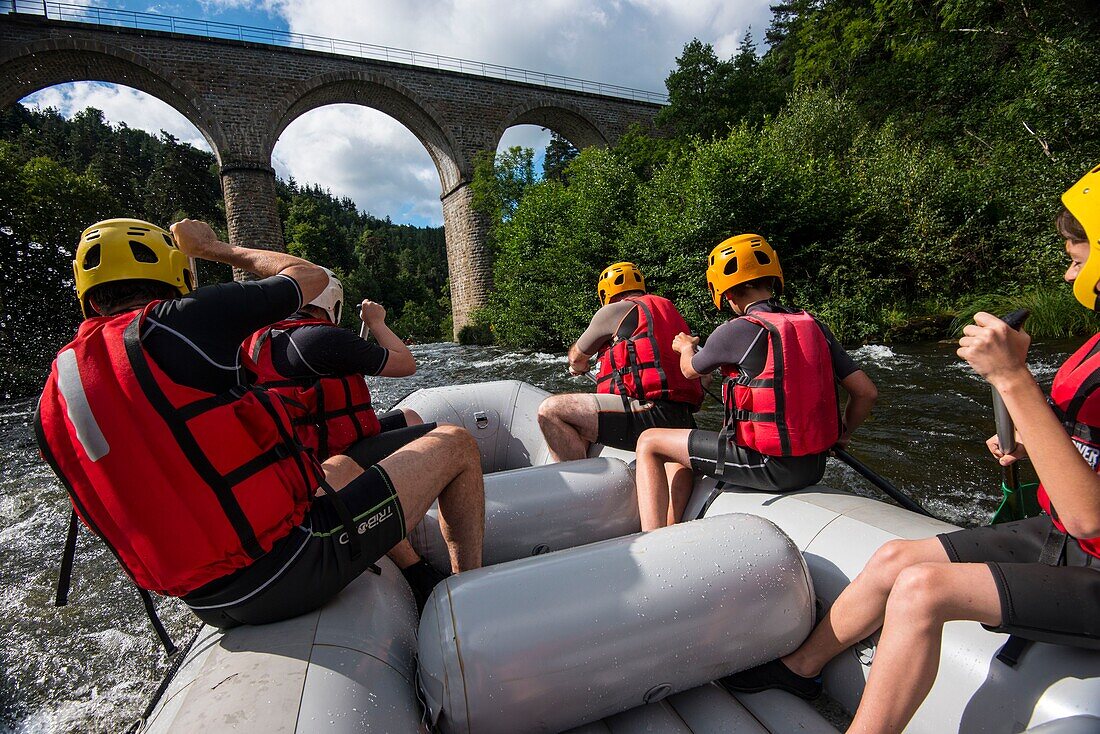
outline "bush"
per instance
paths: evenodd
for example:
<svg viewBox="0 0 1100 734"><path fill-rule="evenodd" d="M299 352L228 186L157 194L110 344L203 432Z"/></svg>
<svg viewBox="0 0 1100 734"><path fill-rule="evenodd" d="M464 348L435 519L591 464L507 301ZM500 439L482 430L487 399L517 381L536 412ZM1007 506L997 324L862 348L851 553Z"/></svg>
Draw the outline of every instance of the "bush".
<svg viewBox="0 0 1100 734"><path fill-rule="evenodd" d="M964 326L973 322L974 315L981 310L999 316L1024 308L1029 309L1031 313L1024 327L1033 337L1055 339L1094 334L1100 331L1100 316L1095 312L1086 310L1074 297L1070 287L1063 285L1039 288L1015 294L987 294L966 299L960 303L955 320L951 323L951 333L957 336L961 333Z"/></svg>

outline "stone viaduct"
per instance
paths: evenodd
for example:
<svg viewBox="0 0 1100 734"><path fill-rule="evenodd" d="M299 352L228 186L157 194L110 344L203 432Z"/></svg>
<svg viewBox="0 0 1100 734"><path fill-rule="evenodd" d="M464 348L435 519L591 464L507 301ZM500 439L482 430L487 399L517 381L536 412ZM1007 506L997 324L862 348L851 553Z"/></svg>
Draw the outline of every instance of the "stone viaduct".
<svg viewBox="0 0 1100 734"><path fill-rule="evenodd" d="M449 267L455 334L468 322L472 310L486 303L493 281L485 220L471 208L470 181L474 156L480 151L494 150L507 127L534 123L557 132L578 147L612 144L633 122L649 127L660 105L407 64L250 42L46 19L42 15L0 14L0 106L7 106L42 88L67 82L94 81L123 84L154 96L173 106L199 129L218 158L231 242L282 250L285 246L277 212L272 150L282 131L299 116L321 106L340 103L359 104L380 110L402 123L421 141L438 170Z"/></svg>

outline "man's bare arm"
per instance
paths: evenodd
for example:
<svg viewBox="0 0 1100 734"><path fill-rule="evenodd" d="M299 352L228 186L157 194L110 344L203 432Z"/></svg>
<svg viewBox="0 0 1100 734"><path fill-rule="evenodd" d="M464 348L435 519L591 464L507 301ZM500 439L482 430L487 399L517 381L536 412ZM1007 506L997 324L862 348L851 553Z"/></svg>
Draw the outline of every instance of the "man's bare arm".
<svg viewBox="0 0 1100 734"><path fill-rule="evenodd" d="M287 253L234 246L219 240L214 232L205 222L186 219L171 225L170 229L181 252L189 256L224 263L253 273L262 278L282 274L296 281L302 294L303 303L308 303L321 294L328 283L328 275L321 267Z"/></svg>

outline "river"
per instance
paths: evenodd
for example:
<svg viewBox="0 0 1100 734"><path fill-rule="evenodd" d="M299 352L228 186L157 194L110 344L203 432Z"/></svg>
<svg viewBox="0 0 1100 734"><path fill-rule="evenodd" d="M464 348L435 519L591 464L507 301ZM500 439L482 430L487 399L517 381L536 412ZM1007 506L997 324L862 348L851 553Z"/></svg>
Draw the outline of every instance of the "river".
<svg viewBox="0 0 1100 734"><path fill-rule="evenodd" d="M141 713L168 666L147 621L139 597L104 546L85 532L81 534L69 606L59 609L51 603L69 513L65 493L38 455L30 425L34 400L0 401L0 595L0 732L111 732L123 730ZM998 468L984 448L984 438L993 433L989 387L955 356L952 344L931 343L905 346L865 346L851 352L879 387L880 397L872 418L857 433L849 450L942 518L965 526L985 522L999 500ZM590 383L565 376L563 355L437 344L413 347L420 369L413 378L372 380L377 405L390 405L417 388L508 378L522 379L553 392L591 391ZM1033 345L1030 364L1040 382L1047 388L1058 366L1081 341ZM188 641L197 623L178 601L166 599L159 604L160 615L178 645ZM824 483L870 496L878 496L856 473L831 459ZM722 410L708 398L699 422L705 427L717 427Z"/></svg>

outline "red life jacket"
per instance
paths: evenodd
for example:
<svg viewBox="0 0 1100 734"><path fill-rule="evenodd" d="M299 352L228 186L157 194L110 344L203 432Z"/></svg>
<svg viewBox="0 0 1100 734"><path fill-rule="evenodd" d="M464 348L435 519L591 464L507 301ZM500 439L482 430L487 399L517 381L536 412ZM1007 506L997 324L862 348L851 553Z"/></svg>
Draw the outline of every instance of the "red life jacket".
<svg viewBox="0 0 1100 734"><path fill-rule="evenodd" d="M248 367L256 376L256 383L283 396L295 407L294 424L299 440L321 460L343 453L348 447L362 439L378 434L381 428L372 404L370 391L362 375L330 376L299 376L282 374L276 369L271 348L273 332L288 331L307 325L320 325L336 328L328 321L320 319L291 319L279 322L255 333L245 342L244 350L250 362Z"/></svg>
<svg viewBox="0 0 1100 734"><path fill-rule="evenodd" d="M1100 385L1100 333L1087 342L1061 366L1053 382L1049 402L1082 456L1093 470L1100 471L1100 394L1097 390ZM1054 525L1064 533L1065 529L1044 487L1039 486L1037 496L1040 505L1052 518ZM1090 538L1076 538L1079 545L1087 552L1100 558L1100 537Z"/></svg>
<svg viewBox="0 0 1100 734"><path fill-rule="evenodd" d="M804 311L781 313L760 310L741 317L763 328L768 336L768 349L764 369L754 378L742 377L734 366L723 366L723 396L726 408L726 431L735 429L735 443L768 456L799 456L817 454L830 450L840 436L839 406L830 351L822 330L813 317Z"/></svg>
<svg viewBox="0 0 1100 734"><path fill-rule="evenodd" d="M690 333L689 328L682 316L671 301L653 294L623 299L637 305L638 324L631 334L616 334L611 344L599 352L600 367L597 379L597 393L616 394L642 401L659 400L687 403L697 410L702 401L702 388L699 379L690 379L681 374L679 354L672 349L672 341L678 333Z"/></svg>
<svg viewBox="0 0 1100 734"><path fill-rule="evenodd" d="M155 302L140 312L84 320L73 342L59 351L39 403L35 428L42 453L67 488L75 510L86 525L106 542L138 587L178 597L252 563L301 522L322 477L320 465L297 445L285 406L278 397L256 388L238 387L218 395L175 383L149 358L140 340L140 327Z"/></svg>

